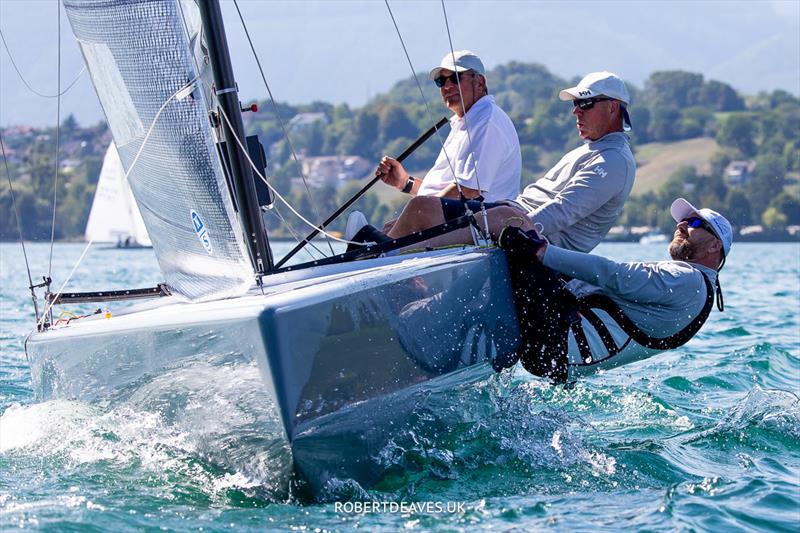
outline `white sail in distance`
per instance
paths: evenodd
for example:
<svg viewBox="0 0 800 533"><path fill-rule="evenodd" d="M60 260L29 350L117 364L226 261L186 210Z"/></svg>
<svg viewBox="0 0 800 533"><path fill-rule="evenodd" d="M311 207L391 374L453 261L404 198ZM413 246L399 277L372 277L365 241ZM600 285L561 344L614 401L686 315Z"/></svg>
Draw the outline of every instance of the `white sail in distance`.
<svg viewBox="0 0 800 533"><path fill-rule="evenodd" d="M125 172L113 141L106 151L86 227L85 234L86 241L114 243L123 247L151 246L151 242L132 192L125 179Z"/></svg>

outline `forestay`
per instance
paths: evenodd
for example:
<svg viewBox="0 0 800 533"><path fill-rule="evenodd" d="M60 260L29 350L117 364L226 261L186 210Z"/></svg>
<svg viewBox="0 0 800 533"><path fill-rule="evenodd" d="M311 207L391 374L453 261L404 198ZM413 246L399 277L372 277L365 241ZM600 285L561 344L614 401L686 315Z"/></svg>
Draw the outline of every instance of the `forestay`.
<svg viewBox="0 0 800 533"><path fill-rule="evenodd" d="M242 294L254 283L254 272L215 147L214 134L208 119L209 100L200 83L184 92L180 90L200 76L192 50L199 47L200 22L195 2L174 0L65 0L64 5L110 127L132 190L151 240L163 275L172 292L191 299L204 299Z"/></svg>

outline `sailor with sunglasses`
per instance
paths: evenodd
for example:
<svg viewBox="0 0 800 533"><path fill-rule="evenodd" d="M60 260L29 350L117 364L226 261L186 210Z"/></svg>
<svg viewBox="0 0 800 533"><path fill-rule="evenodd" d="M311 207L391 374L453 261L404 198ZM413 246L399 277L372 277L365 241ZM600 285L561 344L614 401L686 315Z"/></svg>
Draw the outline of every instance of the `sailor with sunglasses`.
<svg viewBox="0 0 800 533"><path fill-rule="evenodd" d="M462 195L470 200L481 196L488 201L514 198L519 193L521 170L521 152L517 133L511 120L488 93L484 64L476 54L467 49L445 54L438 67L431 70L429 77L439 89L443 102L454 115L450 121L451 129L433 166L422 179L408 175L401 163L390 157L384 157L376 170L376 175L381 175L384 182L414 196L433 196L445 198L458 198Z"/></svg>
<svg viewBox="0 0 800 533"><path fill-rule="evenodd" d="M627 107L630 97L623 80L609 72L596 72L585 76L576 86L560 91L560 99L572 101L577 130L584 144L568 153L541 178L527 187L521 194L510 200L495 201L488 196L485 203L447 198L416 197L412 199L394 224L384 228L390 238L396 238L442 224L465 214L467 209L478 214L486 207L489 233L494 239L510 218L521 219L523 231L531 229L536 225L540 234L559 247L586 252L593 249L617 221L633 186L636 166L626 133L631 127ZM353 213L344 236L350 240L380 242L388 238L367 224L363 217L354 225ZM473 242L469 228L448 233L420 244L433 247ZM483 216L475 216L476 222L484 227ZM488 170L482 167L481 181Z"/></svg>
<svg viewBox="0 0 800 533"><path fill-rule="evenodd" d="M718 276L732 245L731 224L719 213L708 208L697 209L685 199L679 198L672 203L670 211L677 224L673 238L668 248L672 261L650 262L617 262L598 256L568 250L550 245L533 231L525 232L515 227L504 228L498 240L499 246L507 251L522 341L517 356L531 373L560 382L571 381L578 377L643 359L663 351L674 349L688 342L700 329L712 310L715 297L720 311L724 308ZM512 366L515 359L494 362L496 369Z"/></svg>

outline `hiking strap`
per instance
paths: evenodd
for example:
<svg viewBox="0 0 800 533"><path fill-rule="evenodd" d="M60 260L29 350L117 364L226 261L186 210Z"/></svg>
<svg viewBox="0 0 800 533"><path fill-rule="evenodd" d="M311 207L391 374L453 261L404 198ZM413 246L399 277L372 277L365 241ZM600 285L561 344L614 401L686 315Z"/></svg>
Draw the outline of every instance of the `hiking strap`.
<svg viewBox="0 0 800 533"><path fill-rule="evenodd" d="M607 327L593 309L599 309L605 311L632 340L644 347L657 350L671 350L683 345L691 339L701 328L710 314L714 301L714 289L705 275L701 273L706 286L707 294L703 308L697 316L683 329L667 337L659 338L653 337L641 330L622 310L612 299L605 295L599 294L593 294L578 299L573 296L579 315L585 318L598 333L610 357L620 352L623 347L618 347ZM574 335L584 363L589 364L595 361L591 352L580 320L571 323L570 327Z"/></svg>

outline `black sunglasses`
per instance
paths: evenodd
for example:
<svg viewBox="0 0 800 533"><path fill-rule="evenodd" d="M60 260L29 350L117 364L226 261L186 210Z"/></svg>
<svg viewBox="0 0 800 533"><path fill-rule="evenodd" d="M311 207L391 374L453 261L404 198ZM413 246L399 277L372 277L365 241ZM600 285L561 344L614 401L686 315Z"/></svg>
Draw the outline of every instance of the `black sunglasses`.
<svg viewBox="0 0 800 533"><path fill-rule="evenodd" d="M704 229L710 233L715 237L719 239L719 237L716 232L714 228L702 218L695 216L686 218L681 221L683 222L687 222L688 227L695 228L700 228Z"/></svg>
<svg viewBox="0 0 800 533"><path fill-rule="evenodd" d="M592 97L594 98L578 99L573 100L573 106L579 108L584 111L590 110L599 102L613 100L612 98L604 97Z"/></svg>
<svg viewBox="0 0 800 533"><path fill-rule="evenodd" d="M467 70L460 73L456 72L448 76L441 75L433 80L436 86L440 88L444 86L448 80L454 84L458 84L460 76L471 71Z"/></svg>

